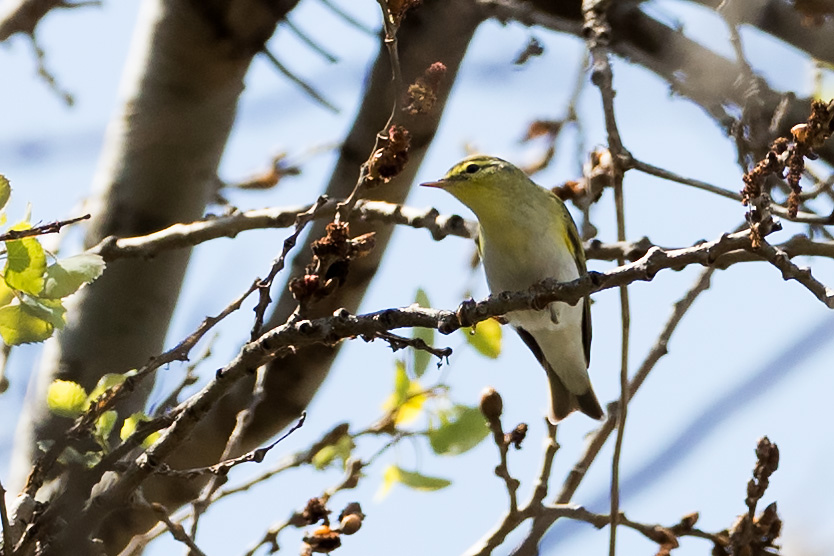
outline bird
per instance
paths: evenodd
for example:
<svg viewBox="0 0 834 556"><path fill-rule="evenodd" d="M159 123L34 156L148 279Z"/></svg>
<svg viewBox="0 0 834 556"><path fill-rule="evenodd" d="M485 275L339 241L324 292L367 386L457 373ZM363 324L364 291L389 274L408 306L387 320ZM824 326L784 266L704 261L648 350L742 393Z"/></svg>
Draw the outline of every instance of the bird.
<svg viewBox="0 0 834 556"><path fill-rule="evenodd" d="M442 179L420 185L445 190L469 208L477 216L479 230L477 246L491 293L523 290L546 278L553 278L561 282L573 281L587 273L585 255L577 228L564 202L552 192L534 183L521 169L500 158L474 154L455 164ZM590 301L587 296L574 305L563 302L552 302L542 310L522 310L509 312L505 317L545 370L548 378L551 402L549 420L555 425L577 410L594 419L603 419L604 412L593 390L588 371L592 335Z"/></svg>

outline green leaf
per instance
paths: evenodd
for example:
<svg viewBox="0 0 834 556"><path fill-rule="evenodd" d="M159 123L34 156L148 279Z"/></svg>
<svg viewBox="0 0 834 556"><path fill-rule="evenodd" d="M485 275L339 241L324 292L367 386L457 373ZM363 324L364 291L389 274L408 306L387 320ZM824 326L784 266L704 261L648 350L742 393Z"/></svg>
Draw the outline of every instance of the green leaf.
<svg viewBox="0 0 834 556"><path fill-rule="evenodd" d="M488 358L495 359L500 355L502 346L502 329L500 324L494 319L490 318L480 322L474 328L462 328L461 330L465 333L468 343L476 349L480 353Z"/></svg>
<svg viewBox="0 0 834 556"><path fill-rule="evenodd" d="M410 488L421 491L436 491L451 485L451 481L442 478L426 476L416 472L407 471L397 466L392 465L387 468L383 475L384 480L383 489L387 484L386 492L394 483L399 483Z"/></svg>
<svg viewBox="0 0 834 556"><path fill-rule="evenodd" d="M123 441L130 437L136 430L139 424L143 422L147 422L152 419L141 411L133 414L126 418L120 431L120 437ZM155 431L147 436L142 443L142 448L149 448L161 435L160 431Z"/></svg>
<svg viewBox="0 0 834 556"><path fill-rule="evenodd" d="M101 453L90 451L83 453L71 446L67 446L63 451L59 457L58 462L64 465L80 465L88 469L92 468L101 461Z"/></svg>
<svg viewBox="0 0 834 556"><path fill-rule="evenodd" d="M337 458L341 460L343 467L350 457L355 446L353 440L349 435L345 434L334 444L326 445L313 456L311 462L317 470L322 470L329 466Z"/></svg>
<svg viewBox="0 0 834 556"><path fill-rule="evenodd" d="M40 297L55 299L63 298L75 292L83 285L91 282L100 277L104 270L105 266L103 258L95 254L83 253L78 255L62 259L47 267L45 276L44 285Z"/></svg>
<svg viewBox="0 0 834 556"><path fill-rule="evenodd" d="M5 306L11 303L15 298L14 290L9 287L4 280L0 279L0 307Z"/></svg>
<svg viewBox="0 0 834 556"><path fill-rule="evenodd" d="M46 255L37 238L32 237L15 240L6 241L7 259L4 274L5 281L10 287L36 296L42 291L44 283L44 274L46 270ZM12 227L11 230L22 230L31 228L27 222Z"/></svg>
<svg viewBox="0 0 834 556"><path fill-rule="evenodd" d="M103 413L97 420L95 424L95 435L102 438L107 438L112 431L118 416L116 411L110 410Z"/></svg>
<svg viewBox="0 0 834 556"><path fill-rule="evenodd" d="M403 425L414 421L420 416L424 404L429 397L418 381L410 381L407 375L404 362L397 359L396 363L394 392L387 398L383 405L384 410L398 410L394 419L395 425Z"/></svg>
<svg viewBox="0 0 834 556"><path fill-rule="evenodd" d="M51 412L60 416L74 418L78 416L86 410L88 406L87 399L87 393L81 385L72 381L56 380L50 384L47 394L47 405Z"/></svg>
<svg viewBox="0 0 834 556"><path fill-rule="evenodd" d="M107 373L101 377L90 394L88 399L90 403L94 402L106 391L112 387L124 382L127 377L127 373L123 374L111 373Z"/></svg>
<svg viewBox="0 0 834 556"><path fill-rule="evenodd" d="M412 348L413 354L413 370L416 377L421 377L425 372L434 355L426 351ZM433 345L435 338L435 330L431 328L414 327L413 332L413 338L418 339L422 339L427 345ZM419 306L426 308L430 308L431 306L426 293L423 289L418 289L416 294L415 301Z"/></svg>
<svg viewBox="0 0 834 556"><path fill-rule="evenodd" d="M14 304L0 308L0 335L5 343L9 346L42 341L50 337L54 329L53 325L49 322L32 314L25 306Z"/></svg>
<svg viewBox="0 0 834 556"><path fill-rule="evenodd" d="M489 435L489 429L483 416L478 407L469 407L462 405L456 405L452 409L440 413L440 426L431 428L427 434L431 447L436 454L443 455L456 455L461 454L475 447Z"/></svg>
<svg viewBox="0 0 834 556"><path fill-rule="evenodd" d="M393 398L390 401L390 408L399 406L406 402L410 388L411 382L407 375L405 363L398 359L395 363L395 379L394 390L392 394Z"/></svg>
<svg viewBox="0 0 834 556"><path fill-rule="evenodd" d="M65 324L65 316L66 310L60 299L45 299L35 298L28 295L24 295L20 297L22 306L28 313L49 323L55 328L62 329Z"/></svg>
<svg viewBox="0 0 834 556"><path fill-rule="evenodd" d="M117 411L110 410L103 413L96 421L94 429L94 436L98 444L107 450L108 446L107 440L113 429L118 417Z"/></svg>
<svg viewBox="0 0 834 556"><path fill-rule="evenodd" d="M11 192L11 188L9 180L5 176L0 173L0 212L4 209L10 198Z"/></svg>

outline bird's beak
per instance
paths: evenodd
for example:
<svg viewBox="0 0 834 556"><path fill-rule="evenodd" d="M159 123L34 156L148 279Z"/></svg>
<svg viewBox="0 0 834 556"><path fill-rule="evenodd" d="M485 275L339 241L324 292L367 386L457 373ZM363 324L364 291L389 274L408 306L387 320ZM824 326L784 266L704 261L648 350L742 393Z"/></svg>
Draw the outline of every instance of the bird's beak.
<svg viewBox="0 0 834 556"><path fill-rule="evenodd" d="M420 186L430 187L444 189L447 183L446 181L441 179L442 180L421 183Z"/></svg>

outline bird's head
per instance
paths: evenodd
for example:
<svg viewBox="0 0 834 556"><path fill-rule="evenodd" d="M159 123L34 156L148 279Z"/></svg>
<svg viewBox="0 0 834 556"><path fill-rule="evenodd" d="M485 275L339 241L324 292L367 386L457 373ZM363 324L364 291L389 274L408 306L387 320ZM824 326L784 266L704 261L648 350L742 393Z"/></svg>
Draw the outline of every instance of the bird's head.
<svg viewBox="0 0 834 556"><path fill-rule="evenodd" d="M422 183L422 186L434 187L446 190L470 208L479 218L487 213L504 210L522 195L529 185L536 187L522 171L507 161L494 157L482 155L474 155L464 159L452 167L443 178L437 181Z"/></svg>

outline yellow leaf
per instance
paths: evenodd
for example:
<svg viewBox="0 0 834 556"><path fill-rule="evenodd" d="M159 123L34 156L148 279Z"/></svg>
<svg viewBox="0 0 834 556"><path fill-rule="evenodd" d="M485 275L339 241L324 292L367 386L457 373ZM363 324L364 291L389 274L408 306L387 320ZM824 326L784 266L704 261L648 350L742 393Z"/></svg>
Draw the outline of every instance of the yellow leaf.
<svg viewBox="0 0 834 556"><path fill-rule="evenodd" d="M9 346L43 341L51 336L54 330L54 325L38 315L34 315L32 310L28 306L12 303L0 308L0 335L5 343Z"/></svg>
<svg viewBox="0 0 834 556"><path fill-rule="evenodd" d="M419 473L405 470L397 466L389 465L383 473L383 482L374 498L381 500L387 495L394 484L399 483L412 489L427 492L439 490L447 487L452 483L448 480L443 478L427 476Z"/></svg>
<svg viewBox="0 0 834 556"><path fill-rule="evenodd" d="M10 287L37 296L41 291L44 284L44 274L47 268L45 251L36 237L30 237L17 240L10 240L5 242L6 248L6 263L4 271L4 279ZM31 228L28 223L24 222L11 227L10 230L15 231L25 230Z"/></svg>
<svg viewBox="0 0 834 556"><path fill-rule="evenodd" d="M467 340L478 352L487 357L494 359L500 355L502 346L502 329L500 324L494 319L491 318L480 322L473 328L463 328L461 329L466 335Z"/></svg>
<svg viewBox="0 0 834 556"><path fill-rule="evenodd" d="M127 377L127 373L124 374L108 373L101 377L92 391L89 396L89 402L94 402L109 389L125 381Z"/></svg>
<svg viewBox="0 0 834 556"><path fill-rule="evenodd" d="M419 417L425 402L429 397L418 381L411 381L408 377L405 370L405 363L397 361L394 392L387 398L383 405L385 411L398 410L394 419L395 425L403 425L411 423Z"/></svg>
<svg viewBox="0 0 834 556"><path fill-rule="evenodd" d="M15 297L14 292L6 283L4 279L0 279L0 307L10 304Z"/></svg>
<svg viewBox="0 0 834 556"><path fill-rule="evenodd" d="M86 410L88 406L87 399L87 393L81 385L71 381L59 380L54 380L48 389L47 396L47 404L51 412L62 417L66 417L75 418Z"/></svg>
<svg viewBox="0 0 834 556"><path fill-rule="evenodd" d="M116 411L110 410L103 413L97 420L95 424L94 433L97 438L102 440L106 440L113 428L116 422L118 416Z"/></svg>
<svg viewBox="0 0 834 556"><path fill-rule="evenodd" d="M384 471L382 477L383 477L383 481L374 497L378 501L384 499L390 491L393 485L399 482L400 475L400 471L399 467L390 464Z"/></svg>
<svg viewBox="0 0 834 556"><path fill-rule="evenodd" d="M149 421L152 419L141 412L136 412L124 420L123 426L120 431L120 439L125 440L133 434L140 423ZM143 441L141 445L143 448L147 448L157 441L161 435L160 431L156 431L149 434Z"/></svg>

